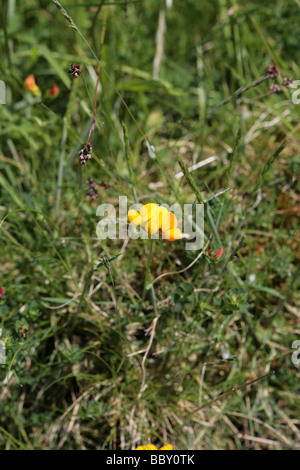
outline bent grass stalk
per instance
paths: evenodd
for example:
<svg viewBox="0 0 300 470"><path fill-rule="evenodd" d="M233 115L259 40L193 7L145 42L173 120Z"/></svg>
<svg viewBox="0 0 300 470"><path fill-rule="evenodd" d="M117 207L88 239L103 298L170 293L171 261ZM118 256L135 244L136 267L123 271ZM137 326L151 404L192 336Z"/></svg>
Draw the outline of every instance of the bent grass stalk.
<svg viewBox="0 0 300 470"><path fill-rule="evenodd" d="M275 371L271 371L271 372L265 374L253 380L247 382L237 387L234 387L230 390L224 393L213 399L208 401L202 405L194 409L193 411L189 412L190 413L194 413L199 411L216 402L240 390L245 388L266 378L272 375L275 375Z"/></svg>
<svg viewBox="0 0 300 470"><path fill-rule="evenodd" d="M215 109L217 109L225 105L231 101L233 99L238 97L250 89L255 87L259 85L265 81L269 79L268 75L264 75L258 79L253 81L249 84L247 86L241 87L238 89L230 96L216 107Z"/></svg>

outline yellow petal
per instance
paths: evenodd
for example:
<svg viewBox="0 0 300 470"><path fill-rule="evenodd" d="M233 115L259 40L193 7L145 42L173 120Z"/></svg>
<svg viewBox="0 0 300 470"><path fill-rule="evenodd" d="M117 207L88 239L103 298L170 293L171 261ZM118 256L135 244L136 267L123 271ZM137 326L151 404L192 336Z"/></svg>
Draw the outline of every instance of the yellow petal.
<svg viewBox="0 0 300 470"><path fill-rule="evenodd" d="M36 96L40 96L41 94L40 89L37 85L33 87L31 91L33 95L34 94Z"/></svg>
<svg viewBox="0 0 300 470"><path fill-rule="evenodd" d="M140 446L134 450L158 450L156 446L151 444L147 444L149 445Z"/></svg>
<svg viewBox="0 0 300 470"><path fill-rule="evenodd" d="M163 220L169 213L169 212L166 207L162 206L160 206L158 207L159 223L159 228L162 229L162 224Z"/></svg>
<svg viewBox="0 0 300 470"><path fill-rule="evenodd" d="M165 212L162 216L162 221L161 228L163 232L164 232L170 229L174 229L176 228L178 223L177 220L176 216L171 212L168 211L166 215Z"/></svg>
<svg viewBox="0 0 300 470"><path fill-rule="evenodd" d="M130 223L135 226L139 226L141 223L141 218L140 214L137 211L132 209L133 210L129 210L127 216Z"/></svg>
<svg viewBox="0 0 300 470"><path fill-rule="evenodd" d="M144 226L151 218L156 217L158 218L158 208L157 204L151 203L150 203L143 206L140 211L141 218L141 222Z"/></svg>
<svg viewBox="0 0 300 470"><path fill-rule="evenodd" d="M177 240L180 238L181 233L180 229L176 228L173 228L168 230L164 232L163 231L163 236L166 241L169 242Z"/></svg>
<svg viewBox="0 0 300 470"><path fill-rule="evenodd" d="M158 450L173 450L173 446L171 445L167 445L162 447Z"/></svg>
<svg viewBox="0 0 300 470"><path fill-rule="evenodd" d="M158 219L159 218L155 217L151 219L145 224L145 230L149 233L147 234L152 235L158 232L159 228Z"/></svg>

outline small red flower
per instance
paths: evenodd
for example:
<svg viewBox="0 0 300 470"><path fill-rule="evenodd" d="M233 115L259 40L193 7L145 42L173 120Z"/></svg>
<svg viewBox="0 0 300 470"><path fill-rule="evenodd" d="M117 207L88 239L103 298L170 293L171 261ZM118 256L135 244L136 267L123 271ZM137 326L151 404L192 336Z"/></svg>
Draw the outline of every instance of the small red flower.
<svg viewBox="0 0 300 470"><path fill-rule="evenodd" d="M223 247L222 247L215 253L214 254L214 258L217 260L221 258L223 254Z"/></svg>
<svg viewBox="0 0 300 470"><path fill-rule="evenodd" d="M0 285L0 297L2 297L4 293L3 289Z"/></svg>
<svg viewBox="0 0 300 470"><path fill-rule="evenodd" d="M46 91L45 96L48 98L54 99L58 96L59 92L59 88L57 84L55 82L50 89Z"/></svg>
<svg viewBox="0 0 300 470"><path fill-rule="evenodd" d="M28 333L28 329L26 328L24 324L20 324L22 325L18 328L19 334L20 332L21 337L25 338L26 337L26 333Z"/></svg>

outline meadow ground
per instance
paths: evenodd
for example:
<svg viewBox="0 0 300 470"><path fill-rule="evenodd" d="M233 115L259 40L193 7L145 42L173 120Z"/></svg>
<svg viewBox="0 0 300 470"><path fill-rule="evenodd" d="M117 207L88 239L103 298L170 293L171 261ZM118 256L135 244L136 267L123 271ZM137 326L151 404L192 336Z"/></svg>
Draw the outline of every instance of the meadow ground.
<svg viewBox="0 0 300 470"><path fill-rule="evenodd" d="M299 183L300 95L289 79L300 80L299 28L300 4L298 0L277 1L118 0L114 1L52 0L1 1L1 77L0 142L0 330L0 449L133 449L142 444L171 445L176 449L300 449L299 342ZM128 203L183 204L204 202L204 247L187 251L185 237L169 243L164 240L98 239L96 207L106 203L118 208L120 195L128 197Z"/></svg>

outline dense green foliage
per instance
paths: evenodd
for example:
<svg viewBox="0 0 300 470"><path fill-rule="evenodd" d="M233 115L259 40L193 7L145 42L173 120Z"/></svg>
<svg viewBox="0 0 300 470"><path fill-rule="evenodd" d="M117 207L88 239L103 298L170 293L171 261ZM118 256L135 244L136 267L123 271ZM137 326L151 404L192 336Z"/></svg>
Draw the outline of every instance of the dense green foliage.
<svg viewBox="0 0 300 470"><path fill-rule="evenodd" d="M299 414L299 365L292 363L292 342L300 338L299 319L299 182L299 104L292 104L292 89L282 86L284 76L300 79L298 36L299 1L205 1L191 0L167 2L163 0L107 1L62 0L61 4L77 27L77 32L52 0L1 1L1 25L0 38L3 51L0 79L6 83L6 105L0 105L0 283L5 293L0 299L2 341L6 349L6 364L0 365L0 449L131 449L150 441L159 446L172 442L175 449L275 449L300 447ZM205 242L202 256L187 270L200 251L186 251L184 239L171 243L156 241L152 246L139 240L97 240L97 204L109 203L117 207L120 194L128 197L128 202L184 203L196 201L195 187L205 200L211 198L205 218ZM91 123L99 57L101 65L92 161L80 166L77 153L85 144ZM263 77L273 60L280 72L276 80L282 92L271 95L269 78L218 106L240 88ZM192 182L176 175L180 172L179 157L187 168L213 155L216 159L190 172ZM41 95L24 90L24 81L33 73ZM87 195L89 176L97 183L98 199L92 200ZM67 73L71 63L79 63L84 74L77 79ZM60 95L51 100L46 92L56 82ZM218 236L225 252L217 261L211 255L220 248ZM149 158L148 141L155 147L156 159ZM219 395L243 386L218 400ZM260 377L253 385L242 386ZM161 274L170 273L153 282ZM231 189L213 198L218 192Z"/></svg>

